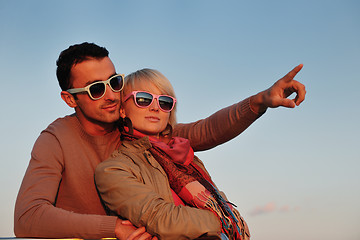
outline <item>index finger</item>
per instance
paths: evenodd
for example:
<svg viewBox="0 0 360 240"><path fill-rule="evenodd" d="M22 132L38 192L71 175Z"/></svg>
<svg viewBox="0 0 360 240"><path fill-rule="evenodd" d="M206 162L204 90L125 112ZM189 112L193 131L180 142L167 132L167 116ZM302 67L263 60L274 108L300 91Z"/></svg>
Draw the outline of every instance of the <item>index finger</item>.
<svg viewBox="0 0 360 240"><path fill-rule="evenodd" d="M139 238L142 234L146 232L145 227L142 227L138 228L130 234L127 238L127 240L134 240Z"/></svg>
<svg viewBox="0 0 360 240"><path fill-rule="evenodd" d="M282 78L287 82L290 82L297 74L303 67L303 64L300 64L294 68L287 74Z"/></svg>
<svg viewBox="0 0 360 240"><path fill-rule="evenodd" d="M146 232L142 234L142 236L137 240L151 240L152 238L152 236L148 233Z"/></svg>

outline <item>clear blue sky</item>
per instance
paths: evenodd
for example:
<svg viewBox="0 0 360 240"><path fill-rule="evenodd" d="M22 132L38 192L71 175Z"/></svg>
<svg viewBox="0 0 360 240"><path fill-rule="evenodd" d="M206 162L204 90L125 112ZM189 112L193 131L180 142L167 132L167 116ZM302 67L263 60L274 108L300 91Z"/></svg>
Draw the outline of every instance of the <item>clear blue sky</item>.
<svg viewBox="0 0 360 240"><path fill-rule="evenodd" d="M341 239L360 240L360 173L359 135L360 109L358 105L360 82L360 2L355 0L283 1L254 0L220 1L191 0L177 1L92 1L0 0L0 52L1 110L0 141L1 161L0 176L1 180L0 237L13 236L13 210L17 192L28 163L32 147L41 130L57 118L73 112L61 99L55 73L55 62L60 52L70 45L87 41L96 43L107 48L118 72L126 74L145 67L155 68L164 73L174 85L179 102L178 122L190 122L203 118L220 109L265 89L299 63L305 66L296 79L305 84L308 92L305 102L295 109L271 109L239 137L212 150L199 153L218 186L227 193L249 224L253 239L260 240Z"/></svg>

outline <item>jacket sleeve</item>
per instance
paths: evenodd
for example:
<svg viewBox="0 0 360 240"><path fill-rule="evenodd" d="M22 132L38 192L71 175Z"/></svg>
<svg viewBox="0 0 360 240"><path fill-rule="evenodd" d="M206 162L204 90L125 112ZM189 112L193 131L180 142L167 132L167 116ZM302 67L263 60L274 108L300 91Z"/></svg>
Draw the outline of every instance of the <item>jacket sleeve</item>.
<svg viewBox="0 0 360 240"><path fill-rule="evenodd" d="M204 235L213 237L216 239L221 230L219 221L215 214L210 211L180 205L176 206L172 201L164 199L155 189L159 183L148 184L144 184L141 171L128 156L123 156L107 160L99 164L95 172L95 181L102 198L107 206L118 215L128 219L137 227L144 226L150 234L160 237L160 239L194 239ZM170 189L167 180L155 179L151 179L167 185L161 185L162 189L166 186L169 191L171 197Z"/></svg>
<svg viewBox="0 0 360 240"><path fill-rule="evenodd" d="M115 229L116 217L112 216L107 216L80 214L65 210L54 206L56 201L56 197L63 171L62 153L60 145L55 136L44 131L37 140L32 151L30 162L24 177L16 200L14 218L14 232L17 237L48 238L79 238L98 239L104 237L115 237Z"/></svg>
<svg viewBox="0 0 360 240"><path fill-rule="evenodd" d="M257 114L252 111L250 107L250 97L238 103L225 108L218 111L207 118L188 124L177 124L174 128L173 135L183 137L189 139L192 147L196 151L200 151L207 150L226 142L237 136L250 126L254 121L263 114Z"/></svg>

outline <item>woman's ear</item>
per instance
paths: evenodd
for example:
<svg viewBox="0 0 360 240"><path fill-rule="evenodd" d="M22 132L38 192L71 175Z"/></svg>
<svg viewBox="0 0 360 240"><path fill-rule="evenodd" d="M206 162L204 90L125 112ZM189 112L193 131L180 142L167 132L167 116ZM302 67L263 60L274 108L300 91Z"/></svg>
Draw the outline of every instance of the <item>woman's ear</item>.
<svg viewBox="0 0 360 240"><path fill-rule="evenodd" d="M125 118L126 116L125 111L123 107L121 107L120 110L120 117Z"/></svg>
<svg viewBox="0 0 360 240"><path fill-rule="evenodd" d="M77 104L75 100L73 95L66 91L62 91L61 93L61 97L65 102L68 106L73 108L77 107Z"/></svg>

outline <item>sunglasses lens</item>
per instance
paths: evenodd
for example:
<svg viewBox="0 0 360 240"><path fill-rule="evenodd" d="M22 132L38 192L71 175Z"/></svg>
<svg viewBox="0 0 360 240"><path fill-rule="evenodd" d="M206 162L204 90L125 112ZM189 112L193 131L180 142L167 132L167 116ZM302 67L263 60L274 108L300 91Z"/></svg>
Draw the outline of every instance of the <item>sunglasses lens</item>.
<svg viewBox="0 0 360 240"><path fill-rule="evenodd" d="M114 92L115 91L120 91L123 87L123 77L121 76L115 76L117 77L113 77L110 81L110 85Z"/></svg>
<svg viewBox="0 0 360 240"><path fill-rule="evenodd" d="M89 88L91 94L94 99L101 98L105 91L105 84L103 82L99 82L94 84Z"/></svg>
<svg viewBox="0 0 360 240"><path fill-rule="evenodd" d="M144 92L140 92L136 93L136 104L141 107L145 107L149 106L152 102L153 98L151 94Z"/></svg>
<svg viewBox="0 0 360 240"><path fill-rule="evenodd" d="M160 96L159 99L158 98L160 108L164 110L165 111L170 111L173 107L174 103L173 99L167 96Z"/></svg>

